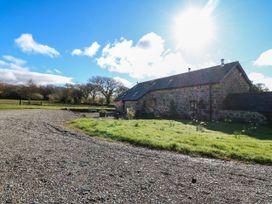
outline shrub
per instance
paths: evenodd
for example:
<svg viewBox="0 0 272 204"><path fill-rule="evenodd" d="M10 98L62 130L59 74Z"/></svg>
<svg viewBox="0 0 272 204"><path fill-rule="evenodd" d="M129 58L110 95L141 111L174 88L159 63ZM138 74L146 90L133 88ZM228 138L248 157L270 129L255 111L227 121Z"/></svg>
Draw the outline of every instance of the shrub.
<svg viewBox="0 0 272 204"><path fill-rule="evenodd" d="M127 118L130 120L134 118L135 118L135 113L136 113L134 109L132 108L127 108Z"/></svg>
<svg viewBox="0 0 272 204"><path fill-rule="evenodd" d="M31 99L36 100L43 100L44 98L42 94L38 93L34 93L31 95Z"/></svg>
<svg viewBox="0 0 272 204"><path fill-rule="evenodd" d="M228 118L225 118L224 121L226 123L232 123L232 120Z"/></svg>
<svg viewBox="0 0 272 204"><path fill-rule="evenodd" d="M106 117L106 111L102 109L102 110L99 111L99 116L102 117Z"/></svg>
<svg viewBox="0 0 272 204"><path fill-rule="evenodd" d="M200 125L200 124L196 126L196 131L204 132L205 129L204 129L203 125Z"/></svg>
<svg viewBox="0 0 272 204"><path fill-rule="evenodd" d="M114 116L115 119L119 119L121 114L120 112L116 111L113 116Z"/></svg>

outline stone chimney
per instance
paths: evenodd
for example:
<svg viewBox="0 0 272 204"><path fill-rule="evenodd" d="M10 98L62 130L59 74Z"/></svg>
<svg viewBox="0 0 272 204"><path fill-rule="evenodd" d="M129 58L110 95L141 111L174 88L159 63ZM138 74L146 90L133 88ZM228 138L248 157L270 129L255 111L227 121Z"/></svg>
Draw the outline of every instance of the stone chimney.
<svg viewBox="0 0 272 204"><path fill-rule="evenodd" d="M221 59L221 67L225 66L224 65L224 59Z"/></svg>
<svg viewBox="0 0 272 204"><path fill-rule="evenodd" d="M192 71L191 70L191 68L188 68L188 72Z"/></svg>

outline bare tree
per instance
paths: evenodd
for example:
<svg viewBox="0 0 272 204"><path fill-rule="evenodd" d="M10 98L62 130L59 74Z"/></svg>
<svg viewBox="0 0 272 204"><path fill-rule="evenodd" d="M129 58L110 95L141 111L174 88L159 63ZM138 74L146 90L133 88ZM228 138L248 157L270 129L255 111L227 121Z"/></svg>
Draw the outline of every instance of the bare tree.
<svg viewBox="0 0 272 204"><path fill-rule="evenodd" d="M127 91L129 90L129 88L123 85L121 85L117 90L116 92L116 96L119 96L123 94Z"/></svg>
<svg viewBox="0 0 272 204"><path fill-rule="evenodd" d="M92 98L91 102L94 103L95 103L95 102L97 95L98 90L99 92L97 85L95 84L91 81L92 79L91 80L90 78L89 83L86 84L86 86L89 96L91 96L91 100Z"/></svg>
<svg viewBox="0 0 272 204"><path fill-rule="evenodd" d="M68 103L77 103L88 102L91 97L91 103L95 103L96 101L99 103L105 103L110 104L112 98L117 96L121 94L127 90L127 89L122 83L112 79L113 78L97 76L90 79L87 84L67 84L63 86L52 86L54 85L46 86L39 86L34 83L33 80L29 80L26 84L22 85L3 83L0 82L0 97L9 99L32 100L30 99L39 100L43 99L57 102Z"/></svg>
<svg viewBox="0 0 272 204"><path fill-rule="evenodd" d="M18 92L19 90L20 99L24 99L31 100L32 94L37 92L38 87L37 86L33 81L31 78L25 85L21 85L21 86L17 88L19 88Z"/></svg>
<svg viewBox="0 0 272 204"><path fill-rule="evenodd" d="M101 92L105 98L106 99L106 103L107 105L110 104L113 94L116 93L116 92L121 85L122 87L122 83L119 82L112 78L107 77L95 76L97 77L93 77L88 81L97 87L97 90Z"/></svg>
<svg viewBox="0 0 272 204"><path fill-rule="evenodd" d="M0 96L3 94L5 89L5 85L4 84L0 82Z"/></svg>

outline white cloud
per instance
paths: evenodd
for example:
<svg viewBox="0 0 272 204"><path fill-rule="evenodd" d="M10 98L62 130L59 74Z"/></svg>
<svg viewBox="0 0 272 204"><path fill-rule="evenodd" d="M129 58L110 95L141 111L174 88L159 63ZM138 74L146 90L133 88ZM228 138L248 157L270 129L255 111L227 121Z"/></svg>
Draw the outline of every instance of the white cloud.
<svg viewBox="0 0 272 204"><path fill-rule="evenodd" d="M5 55L4 57L3 55L3 59L4 59L10 62L19 66L21 66L27 63L25 62L27 61L17 58L14 57L9 55Z"/></svg>
<svg viewBox="0 0 272 204"><path fill-rule="evenodd" d="M5 61L1 60L0 61L4 63L0 63L0 81L2 81L8 83L19 84L23 84L30 80L31 79L37 84L41 85L54 84L60 84L73 83L72 78L54 74L48 74L35 72L31 71L26 67L19 65L23 61L18 61L18 59L11 56L9 57L2 57L9 61ZM18 65L14 64L14 62L20 63ZM56 69L53 71L57 72ZM26 63L25 60L24 63Z"/></svg>
<svg viewBox="0 0 272 204"><path fill-rule="evenodd" d="M0 69L0 80L9 83L19 84L23 84L25 83L31 79L35 82L34 83L41 85L54 84L61 84L72 83L72 78L67 77L58 75L51 74L47 74L35 72L20 70Z"/></svg>
<svg viewBox="0 0 272 204"><path fill-rule="evenodd" d="M52 74L61 74L62 72L58 69L49 69L45 72Z"/></svg>
<svg viewBox="0 0 272 204"><path fill-rule="evenodd" d="M32 36L31 34L22 34L19 38L15 39L16 44L21 48L23 52L28 53L38 54L47 55L51 57L56 57L60 55L58 51L57 50L46 45L41 44L35 41Z"/></svg>
<svg viewBox="0 0 272 204"><path fill-rule="evenodd" d="M59 74L63 73L58 69L54 69L55 73Z"/></svg>
<svg viewBox="0 0 272 204"><path fill-rule="evenodd" d="M5 61L1 60L0 61L0 66L7 65L7 63Z"/></svg>
<svg viewBox="0 0 272 204"><path fill-rule="evenodd" d="M95 56L100 47L100 46L97 42L93 42L90 46L83 49L84 50L78 49L74 49L71 54L77 56L86 56L91 57Z"/></svg>
<svg viewBox="0 0 272 204"><path fill-rule="evenodd" d="M131 82L126 79L119 77L114 77L115 80L120 82L125 86L129 88L131 88L133 85Z"/></svg>
<svg viewBox="0 0 272 204"><path fill-rule="evenodd" d="M261 54L255 62L254 60L254 65L257 66L272 66L272 49L270 49L266 51Z"/></svg>
<svg viewBox="0 0 272 204"><path fill-rule="evenodd" d="M79 49L74 49L71 54L74 55L79 56L83 54L81 50Z"/></svg>
<svg viewBox="0 0 272 204"><path fill-rule="evenodd" d="M6 68L7 66L9 69L18 70L26 70L26 68L22 66L26 64L26 61L9 55L5 55L4 57L3 55L3 59L7 61L0 60L0 68L2 67Z"/></svg>
<svg viewBox="0 0 272 204"><path fill-rule="evenodd" d="M188 66L193 67L190 63L186 62L182 54L178 51L174 52L170 50L165 48L164 41L161 36L160 36L155 33L151 32L141 37L139 41L135 45L132 40L127 40L123 38L113 44L109 44L104 47L102 51L102 55L97 59L97 63L100 67L108 69L109 71L121 73L128 73L132 77L138 79L166 76L172 74L186 72L188 67Z"/></svg>
<svg viewBox="0 0 272 204"><path fill-rule="evenodd" d="M266 76L264 74L255 72L253 72L249 74L250 81L251 80L252 80L254 84L261 83L265 85L267 87L272 91L272 77Z"/></svg>

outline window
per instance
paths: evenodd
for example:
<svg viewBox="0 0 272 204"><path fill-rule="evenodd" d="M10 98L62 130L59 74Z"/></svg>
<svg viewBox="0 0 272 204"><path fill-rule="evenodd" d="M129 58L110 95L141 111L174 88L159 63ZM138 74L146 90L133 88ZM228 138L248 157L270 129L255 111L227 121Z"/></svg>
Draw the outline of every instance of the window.
<svg viewBox="0 0 272 204"><path fill-rule="evenodd" d="M153 98L153 102L152 100L154 107L157 103L157 102L156 98Z"/></svg>
<svg viewBox="0 0 272 204"><path fill-rule="evenodd" d="M197 102L195 101L190 101L190 111L195 111L197 108Z"/></svg>
<svg viewBox="0 0 272 204"><path fill-rule="evenodd" d="M198 108L201 109L206 109L206 105L203 99L201 99L198 103Z"/></svg>

